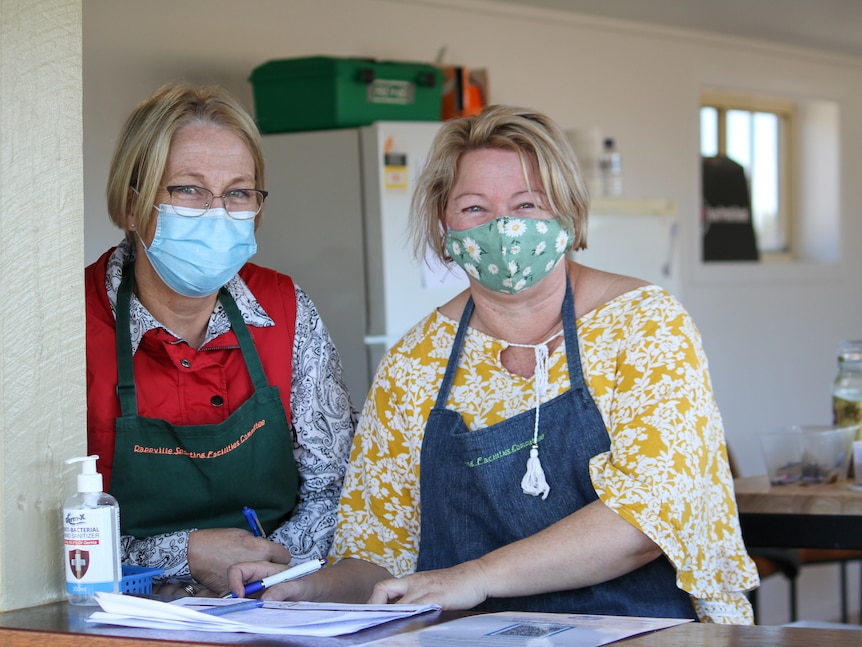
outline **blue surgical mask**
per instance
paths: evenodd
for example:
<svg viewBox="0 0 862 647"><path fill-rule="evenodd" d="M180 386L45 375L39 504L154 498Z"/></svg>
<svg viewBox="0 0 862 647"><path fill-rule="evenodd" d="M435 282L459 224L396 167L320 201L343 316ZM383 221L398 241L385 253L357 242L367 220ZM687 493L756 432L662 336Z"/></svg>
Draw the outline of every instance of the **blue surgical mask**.
<svg viewBox="0 0 862 647"><path fill-rule="evenodd" d="M213 294L229 281L256 252L257 248L254 233L254 218L238 219L230 217L224 209L209 209L203 216L193 217L182 215L183 209L162 204L159 208L155 237L149 247L142 243L149 262L162 280L177 293L189 297L203 297Z"/></svg>

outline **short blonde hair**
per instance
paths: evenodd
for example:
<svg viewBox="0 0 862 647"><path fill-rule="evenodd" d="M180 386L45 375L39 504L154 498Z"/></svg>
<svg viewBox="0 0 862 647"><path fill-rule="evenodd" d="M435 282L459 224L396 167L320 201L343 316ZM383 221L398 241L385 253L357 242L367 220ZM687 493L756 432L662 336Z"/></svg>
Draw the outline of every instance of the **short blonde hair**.
<svg viewBox="0 0 862 647"><path fill-rule="evenodd" d="M444 122L435 138L427 160L421 173L412 199L410 229L415 254L421 261L429 246L443 263L451 261L445 249L443 215L458 174L461 160L466 152L486 148L512 150L520 155L525 173L529 167L525 155L536 159L542 189L547 193L548 207L572 236L571 250L586 249L586 226L589 207L589 193L574 152L563 130L547 116L529 109L502 105L494 105L486 108L478 115Z"/></svg>
<svg viewBox="0 0 862 647"><path fill-rule="evenodd" d="M112 158L107 185L107 205L111 220L122 229L126 230L126 218L129 211L130 187L139 194L133 197L132 210L139 231L146 231L165 168L173 136L179 130L191 125L210 125L236 133L246 144L255 164L255 188L264 188L264 161L259 132L252 118L238 102L219 86L200 86L179 82L164 85L132 111L120 133ZM134 232L125 231L127 240L134 245ZM256 216L256 227L263 211Z"/></svg>

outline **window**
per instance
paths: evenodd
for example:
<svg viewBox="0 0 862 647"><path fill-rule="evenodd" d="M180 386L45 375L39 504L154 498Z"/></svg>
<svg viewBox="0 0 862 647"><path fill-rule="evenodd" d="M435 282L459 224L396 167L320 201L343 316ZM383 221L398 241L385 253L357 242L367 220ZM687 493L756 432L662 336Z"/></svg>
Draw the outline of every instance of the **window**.
<svg viewBox="0 0 862 647"><path fill-rule="evenodd" d="M793 202L791 190L792 144L793 123L795 110L792 102L757 97L714 93L706 93L701 97L700 120L700 143L702 156L727 156L744 167L751 195L751 213L758 249L762 258L790 256L793 249Z"/></svg>

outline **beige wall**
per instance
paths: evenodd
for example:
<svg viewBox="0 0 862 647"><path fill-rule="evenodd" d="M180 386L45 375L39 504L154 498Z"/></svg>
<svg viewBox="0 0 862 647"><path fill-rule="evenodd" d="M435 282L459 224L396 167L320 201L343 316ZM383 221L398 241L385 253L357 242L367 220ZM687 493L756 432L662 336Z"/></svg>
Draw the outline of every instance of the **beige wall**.
<svg viewBox="0 0 862 647"><path fill-rule="evenodd" d="M0 305L0 518L0 612L57 599L63 595L61 556L61 505L71 483L62 460L85 451L85 383L83 282L83 216L81 36L81 0L1 0L0 5Z"/></svg>

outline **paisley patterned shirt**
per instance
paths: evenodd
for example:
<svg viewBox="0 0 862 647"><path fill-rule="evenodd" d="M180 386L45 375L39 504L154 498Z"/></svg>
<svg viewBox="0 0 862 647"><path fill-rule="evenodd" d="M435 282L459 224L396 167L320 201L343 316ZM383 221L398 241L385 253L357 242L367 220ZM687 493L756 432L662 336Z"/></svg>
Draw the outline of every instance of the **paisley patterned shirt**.
<svg viewBox="0 0 862 647"><path fill-rule="evenodd" d="M611 451L594 456L590 462L590 477L601 501L656 542L676 569L678 586L689 593L699 617L705 621L748 624L754 620L744 592L758 585L757 569L747 553L741 537L721 418L713 395L699 332L679 302L658 286L648 286L625 293L580 318L577 323L582 365L590 392L604 420L611 440ZM416 570L420 529L419 458L425 425L445 369L458 323L436 311L417 324L382 360L360 418L340 504L338 527L330 558L356 557L381 565L397 577ZM499 360L508 343L469 328L447 407L459 411L470 430L485 428L535 406L534 380L509 373ZM550 356L547 401L570 388L565 345L561 343Z"/></svg>
<svg viewBox="0 0 862 647"><path fill-rule="evenodd" d="M339 402L349 403L340 358L312 300L296 285L296 325L293 349L293 374L290 398L291 415L298 441L294 454L300 479L297 504L290 518L269 535L269 539L281 543L291 551L293 564L325 556L331 543L335 527L337 505L356 421L356 410L349 404L347 408L332 405ZM123 563L164 569L165 573L156 580L191 581L187 557L188 537L193 528L142 539L127 535L121 538ZM253 326L270 326L275 325L237 274L226 285L247 324ZM106 284L109 300L114 309L123 265L135 253L124 240L115 250L107 265ZM133 350L137 348L145 332L161 325L133 294L130 309L130 324ZM228 331L230 324L221 304L217 303L209 322L204 343Z"/></svg>

